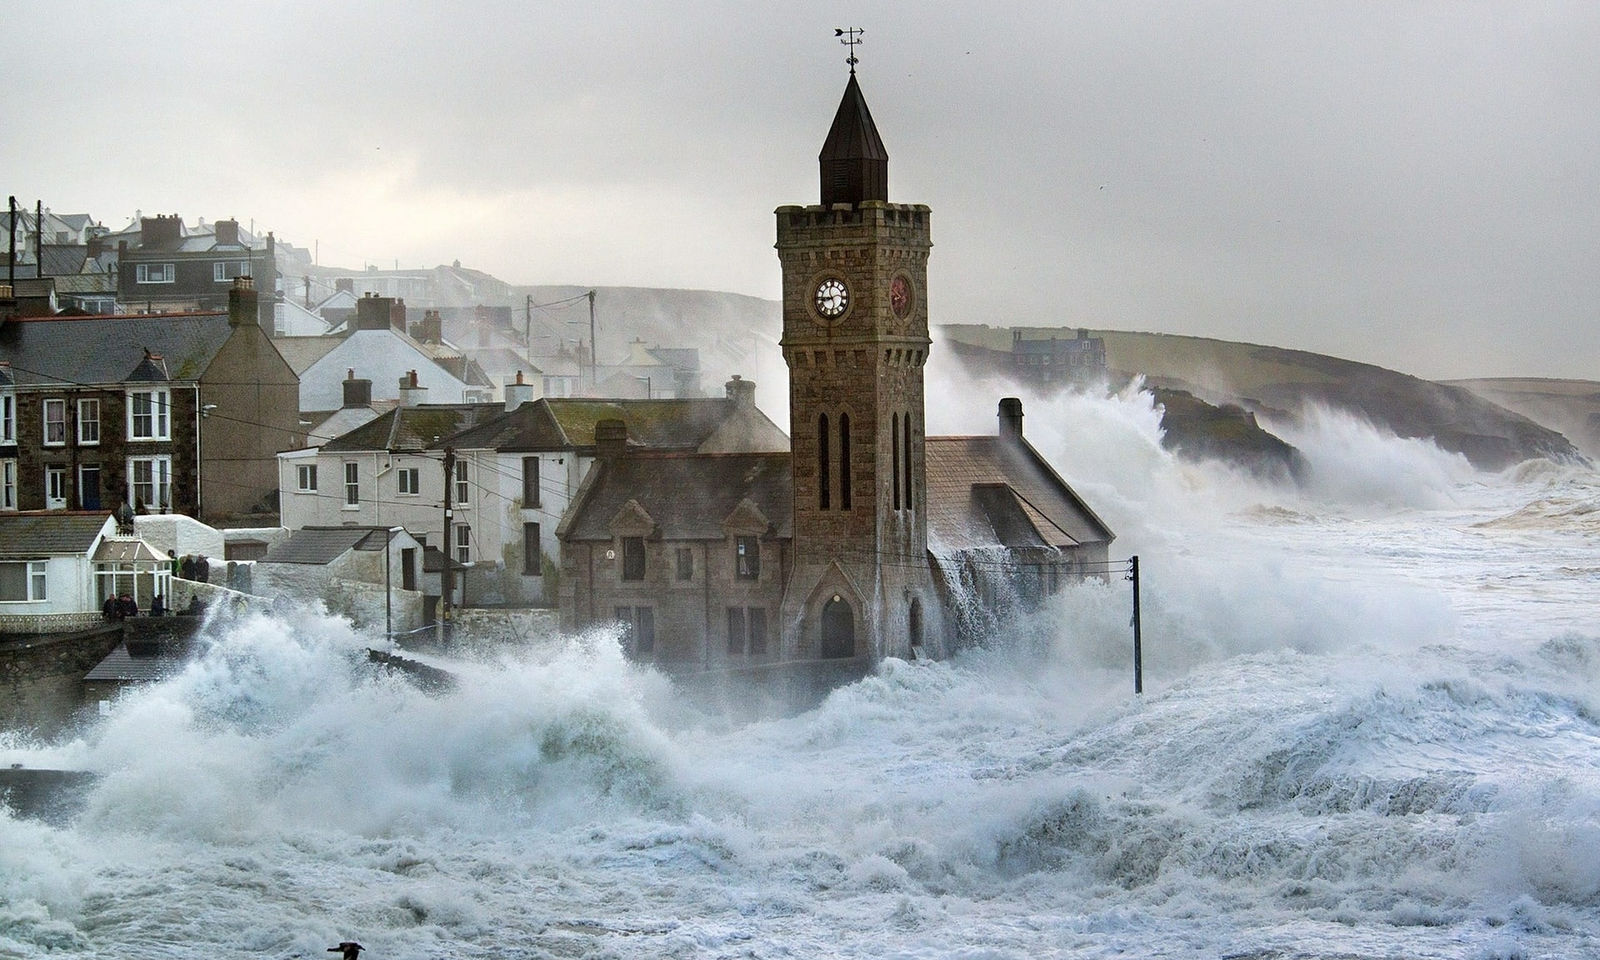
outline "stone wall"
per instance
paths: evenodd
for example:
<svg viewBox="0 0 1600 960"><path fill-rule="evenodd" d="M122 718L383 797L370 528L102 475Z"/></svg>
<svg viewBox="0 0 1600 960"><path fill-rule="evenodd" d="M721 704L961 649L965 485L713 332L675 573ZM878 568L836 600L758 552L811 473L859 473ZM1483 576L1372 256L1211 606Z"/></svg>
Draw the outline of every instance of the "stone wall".
<svg viewBox="0 0 1600 960"><path fill-rule="evenodd" d="M120 624L112 625L100 620L101 628L96 630L9 642L0 646L0 729L30 730L48 736L64 728L81 705L82 677L122 642L123 632Z"/></svg>

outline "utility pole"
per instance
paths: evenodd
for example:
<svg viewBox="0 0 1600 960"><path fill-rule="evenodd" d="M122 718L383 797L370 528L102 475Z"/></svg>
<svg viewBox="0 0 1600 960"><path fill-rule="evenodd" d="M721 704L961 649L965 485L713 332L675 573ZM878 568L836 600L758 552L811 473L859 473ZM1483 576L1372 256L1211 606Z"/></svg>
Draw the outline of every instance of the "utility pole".
<svg viewBox="0 0 1600 960"><path fill-rule="evenodd" d="M1132 583L1133 612L1132 616L1134 663L1134 683L1136 695L1142 694L1142 652L1139 573L1139 557L1135 555L1130 558L1130 570L1128 578Z"/></svg>
<svg viewBox="0 0 1600 960"><path fill-rule="evenodd" d="M597 348L595 310L595 303L596 291L592 288L587 294L591 330L590 353L591 383L591 390L596 389L598 385L597 368Z"/></svg>
<svg viewBox="0 0 1600 960"><path fill-rule="evenodd" d="M8 265L8 282L13 288L12 296L15 296L16 232L17 204L15 196L9 196L9 242Z"/></svg>
<svg viewBox="0 0 1600 960"><path fill-rule="evenodd" d="M42 200L36 200L35 234L36 276L41 278L44 276L42 251L43 239Z"/></svg>
<svg viewBox="0 0 1600 960"><path fill-rule="evenodd" d="M525 341L526 359L530 366L534 366L532 354L531 320L532 298L532 294L525 294Z"/></svg>
<svg viewBox="0 0 1600 960"><path fill-rule="evenodd" d="M441 603L439 617L436 623L436 639L441 646L445 639L445 622L449 617L451 593L453 586L451 564L452 500L455 461L455 453L452 446L445 446L443 464L444 464L443 537L441 547L443 558L441 573Z"/></svg>

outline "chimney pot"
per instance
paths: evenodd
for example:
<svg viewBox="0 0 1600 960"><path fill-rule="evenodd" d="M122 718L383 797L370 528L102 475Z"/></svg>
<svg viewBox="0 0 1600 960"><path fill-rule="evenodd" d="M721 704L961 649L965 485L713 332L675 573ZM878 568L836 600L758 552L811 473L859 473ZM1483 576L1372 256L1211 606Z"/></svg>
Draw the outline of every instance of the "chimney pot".
<svg viewBox="0 0 1600 960"><path fill-rule="evenodd" d="M1002 439L1015 440L1021 440L1023 433L1023 412L1021 399L1014 397L1000 399L998 407L999 435Z"/></svg>
<svg viewBox="0 0 1600 960"><path fill-rule="evenodd" d="M731 380L725 384L726 398L741 406L754 406L756 385L753 381L743 380L739 374L733 374Z"/></svg>

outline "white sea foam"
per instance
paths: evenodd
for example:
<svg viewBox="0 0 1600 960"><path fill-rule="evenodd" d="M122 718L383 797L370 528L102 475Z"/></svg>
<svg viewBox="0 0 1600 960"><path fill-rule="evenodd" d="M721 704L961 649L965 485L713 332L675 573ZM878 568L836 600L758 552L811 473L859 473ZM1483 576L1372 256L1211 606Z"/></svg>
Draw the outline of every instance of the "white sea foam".
<svg viewBox="0 0 1600 960"><path fill-rule="evenodd" d="M1177 462L1162 451L1148 393L1028 401L1028 434L1124 535L1113 552L1143 556L1146 695L1131 695L1128 583L1084 583L1011 628L1011 642L931 664L894 661L805 714L735 727L685 711L661 676L626 661L605 632L577 638L558 649L451 663L463 682L431 696L365 662L365 637L317 613L219 623L207 654L177 679L125 695L101 725L64 744L0 740L0 762L81 766L105 776L70 829L0 816L0 955L27 957L323 956L327 945L354 936L382 958L494 955L1039 957L1186 956L1570 957L1596 954L1600 938L1600 633L1592 625L1596 532L1579 523L1495 524L1543 501L1591 501L1600 484L1588 470L1528 465L1493 477L1459 472L1452 458L1334 421L1299 437L1313 462L1371 455L1388 465L1302 491ZM993 410L963 428L991 432Z"/></svg>

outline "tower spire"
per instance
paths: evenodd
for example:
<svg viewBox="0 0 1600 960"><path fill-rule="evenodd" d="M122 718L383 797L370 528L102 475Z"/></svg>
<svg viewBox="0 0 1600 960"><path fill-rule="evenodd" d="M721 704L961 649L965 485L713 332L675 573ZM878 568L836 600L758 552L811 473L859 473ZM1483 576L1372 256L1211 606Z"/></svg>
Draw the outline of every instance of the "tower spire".
<svg viewBox="0 0 1600 960"><path fill-rule="evenodd" d="M887 172L888 154L867 106L856 76L852 69L845 92L819 155L821 202L825 208L840 203L858 204L866 200L887 201Z"/></svg>

